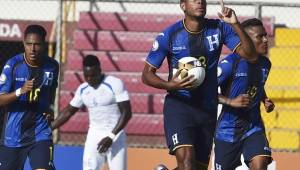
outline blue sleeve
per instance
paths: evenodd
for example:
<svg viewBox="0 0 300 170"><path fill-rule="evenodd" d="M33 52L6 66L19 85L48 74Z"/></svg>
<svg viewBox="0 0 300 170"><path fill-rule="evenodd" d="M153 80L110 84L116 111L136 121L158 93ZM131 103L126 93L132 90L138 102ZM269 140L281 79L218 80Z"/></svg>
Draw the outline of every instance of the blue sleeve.
<svg viewBox="0 0 300 170"><path fill-rule="evenodd" d="M236 48L240 43L240 39L231 26L231 25L228 24L224 22L221 22L222 27L223 39L225 45L232 51L234 51Z"/></svg>
<svg viewBox="0 0 300 170"><path fill-rule="evenodd" d="M8 93L10 92L13 79L12 73L13 65L12 60L9 60L3 68L2 73L0 77L0 94Z"/></svg>
<svg viewBox="0 0 300 170"><path fill-rule="evenodd" d="M156 68L160 68L160 67L163 62L165 58L168 54L169 50L168 47L169 49L168 35L165 33L159 33L155 40L153 44L153 46L146 59L146 62L152 66Z"/></svg>
<svg viewBox="0 0 300 170"><path fill-rule="evenodd" d="M229 55L219 62L218 67L218 83L219 87L221 85L229 79L227 78L230 78L232 74L232 70L233 60L231 56L232 55Z"/></svg>

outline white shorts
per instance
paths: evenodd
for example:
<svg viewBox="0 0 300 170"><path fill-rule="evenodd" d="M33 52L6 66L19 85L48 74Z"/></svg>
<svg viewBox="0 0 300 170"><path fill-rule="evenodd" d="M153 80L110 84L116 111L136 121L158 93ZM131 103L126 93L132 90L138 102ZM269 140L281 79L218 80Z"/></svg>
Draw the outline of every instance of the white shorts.
<svg viewBox="0 0 300 170"><path fill-rule="evenodd" d="M109 167L109 170L127 170L127 155L126 140L126 136L123 130L119 132L114 140L112 145L108 150L106 153L102 153L100 154L97 149L98 144L101 140L102 139L107 136L109 132L89 129L87 136L86 142L85 143L83 159L83 170L97 170L102 169L107 160L107 162Z"/></svg>

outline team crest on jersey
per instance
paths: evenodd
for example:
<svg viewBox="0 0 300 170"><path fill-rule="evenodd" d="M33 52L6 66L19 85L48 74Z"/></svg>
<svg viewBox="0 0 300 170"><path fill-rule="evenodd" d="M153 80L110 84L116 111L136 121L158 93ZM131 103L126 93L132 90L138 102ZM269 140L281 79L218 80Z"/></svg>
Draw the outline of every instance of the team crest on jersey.
<svg viewBox="0 0 300 170"><path fill-rule="evenodd" d="M52 85L54 77L54 76L53 72L45 72L44 77L44 78L46 81L45 80L45 85L49 86Z"/></svg>
<svg viewBox="0 0 300 170"><path fill-rule="evenodd" d="M209 51L214 51L214 50L219 48L220 42L219 41L218 34L215 34L211 36L207 36L206 39L207 39L209 44L209 49L210 47Z"/></svg>
<svg viewBox="0 0 300 170"><path fill-rule="evenodd" d="M152 47L152 51L157 51L159 47L159 44L157 40L155 40Z"/></svg>
<svg viewBox="0 0 300 170"><path fill-rule="evenodd" d="M4 84L5 83L7 78L5 74L2 73L0 77L0 84Z"/></svg>

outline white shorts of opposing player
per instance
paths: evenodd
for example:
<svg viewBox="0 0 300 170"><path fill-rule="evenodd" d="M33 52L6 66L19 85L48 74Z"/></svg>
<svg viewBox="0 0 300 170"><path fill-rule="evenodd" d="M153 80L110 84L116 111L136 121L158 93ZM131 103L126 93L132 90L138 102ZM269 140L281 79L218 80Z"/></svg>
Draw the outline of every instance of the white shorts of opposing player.
<svg viewBox="0 0 300 170"><path fill-rule="evenodd" d="M106 153L100 154L97 149L98 145L98 144L103 138L108 136L109 132L107 131L103 131L99 130L89 129L87 136L86 142L85 143L83 159L83 170L97 170L102 169L106 162L108 163L109 170L127 170L127 158L126 137L125 133L123 130L118 133L114 140L112 145L108 150Z"/></svg>

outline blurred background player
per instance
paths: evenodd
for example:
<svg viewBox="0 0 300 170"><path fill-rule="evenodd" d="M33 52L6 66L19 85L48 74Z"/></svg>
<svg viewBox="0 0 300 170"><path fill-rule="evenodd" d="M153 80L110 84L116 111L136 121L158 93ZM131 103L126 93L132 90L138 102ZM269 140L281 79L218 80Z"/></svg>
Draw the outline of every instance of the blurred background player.
<svg viewBox="0 0 300 170"><path fill-rule="evenodd" d="M52 128L58 128L70 119L82 106L86 106L89 112L89 128L85 144L83 160L83 170L98 170L103 167L104 163L108 161L109 170L127 170L127 164L126 136L124 130L124 128L132 116L128 92L125 88L123 83L120 79L102 73L100 63L97 57L92 55L87 55L83 60L83 71L86 82L80 85L77 89L75 95L68 106L64 108L62 112L52 123Z"/></svg>
<svg viewBox="0 0 300 170"><path fill-rule="evenodd" d="M265 134L265 130L260 111L260 102L263 102L267 113L270 112L274 109L275 105L266 95L264 87L268 75L271 68L271 64L269 60L266 56L268 51L268 40L266 31L261 21L255 18L243 21L242 25L247 33L253 41L258 57L257 61L251 62L241 58L238 54L230 54L220 62L218 69L218 80L223 94L219 96L219 100L223 105L222 111L220 115L216 129L215 146L215 170L232 170L241 164L240 159L241 154L243 154L245 162L250 168L252 170L266 170L268 165L272 160L271 155L271 151Z"/></svg>
<svg viewBox="0 0 300 170"><path fill-rule="evenodd" d="M217 66L223 43L233 51L249 60L255 60L257 56L255 52L253 44L250 39L241 27L233 10L224 6L221 0L222 14L218 15L223 21L216 19L206 19L206 0L180 0L180 7L184 12L185 16L184 20L178 22L168 28L158 35L147 58L142 77L144 83L153 87L167 90L168 93L165 99L164 108L164 125L166 138L170 153L176 156L178 170L207 169L212 143L217 114L218 95L217 92ZM186 56L196 57L205 66L206 72L206 77L203 83L198 87L192 87L193 77L189 76L180 80L176 79L180 72L172 73L173 68L177 68L178 60ZM156 74L157 69L160 67L166 57L169 65L169 80L165 81Z"/></svg>
<svg viewBox="0 0 300 170"><path fill-rule="evenodd" d="M8 60L3 69L0 81L0 106L5 106L6 110L1 139L2 146L0 146L0 170L22 170L27 157L29 158L32 169L45 170L50 170L55 169L53 163L53 152L52 133L44 114L54 113L52 109L55 97L55 91L58 84L57 80L59 68L58 63L53 59L46 55L45 45L46 31L41 25L31 25L26 28L24 35L24 43L25 53L19 54Z"/></svg>

